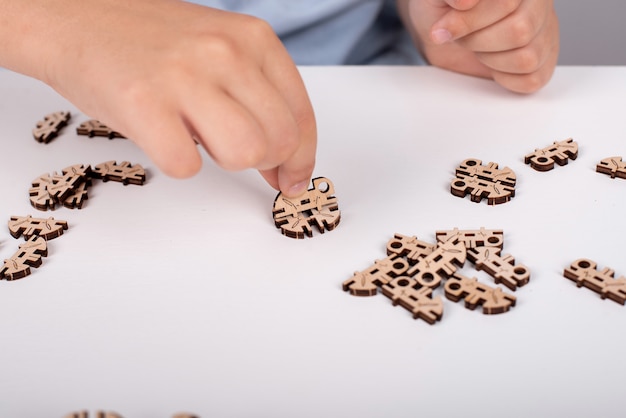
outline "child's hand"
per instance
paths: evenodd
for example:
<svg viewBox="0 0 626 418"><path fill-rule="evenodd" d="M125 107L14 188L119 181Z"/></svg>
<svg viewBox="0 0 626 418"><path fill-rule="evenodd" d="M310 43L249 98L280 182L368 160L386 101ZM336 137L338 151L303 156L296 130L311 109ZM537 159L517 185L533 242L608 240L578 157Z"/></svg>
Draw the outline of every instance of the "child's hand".
<svg viewBox="0 0 626 418"><path fill-rule="evenodd" d="M527 93L537 90L547 83L551 77L557 62L559 46L559 34L558 23L552 0L399 0L399 6L423 53L431 64L462 73L492 78L501 85L513 91Z"/></svg>
<svg viewBox="0 0 626 418"><path fill-rule="evenodd" d="M314 165L316 146L316 128L313 110L299 73L280 41L266 23L252 17L220 11L176 0L79 0L29 0L24 3L9 2L10 6L28 15L30 26L40 29L24 34L27 45L38 45L41 62L12 67L47 82L87 114L132 138L165 173L175 177L186 177L195 174L201 166L201 159L194 140L201 144L218 164L226 170L258 169L270 184L290 197L307 189Z"/></svg>

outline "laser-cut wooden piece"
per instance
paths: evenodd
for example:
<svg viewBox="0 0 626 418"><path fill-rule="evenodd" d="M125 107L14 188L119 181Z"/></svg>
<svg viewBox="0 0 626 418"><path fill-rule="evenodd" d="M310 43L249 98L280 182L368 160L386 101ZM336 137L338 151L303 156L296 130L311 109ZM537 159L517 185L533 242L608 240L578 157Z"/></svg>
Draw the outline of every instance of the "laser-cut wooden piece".
<svg viewBox="0 0 626 418"><path fill-rule="evenodd" d="M476 278L469 278L462 275L457 272L448 278L444 286L445 295L450 300L457 302L463 298L465 303L465 307L473 311L478 305L482 305L483 314L498 314L508 312L511 307L515 306L516 300L515 296L505 293L498 287L491 287L479 282Z"/></svg>
<svg viewBox="0 0 626 418"><path fill-rule="evenodd" d="M504 241L502 230L488 230L482 227L478 230L459 230L457 227L452 230L442 230L436 231L436 237L438 242L445 242L451 240L455 242L462 242L467 249L483 246L496 247L502 249Z"/></svg>
<svg viewBox="0 0 626 418"><path fill-rule="evenodd" d="M571 138L561 141L556 141L550 146L540 149L535 149L535 151L525 156L525 164L529 164L534 169L538 171L548 171L553 169L555 161L560 166L568 164L568 159L575 160L578 155L578 144Z"/></svg>
<svg viewBox="0 0 626 418"><path fill-rule="evenodd" d="M185 413L177 413L179 414L175 414L172 418L201 418L198 416L193 414Z"/></svg>
<svg viewBox="0 0 626 418"><path fill-rule="evenodd" d="M394 278L403 274L408 270L409 266L408 262L401 257L395 254L391 254L386 258L382 260L375 260L374 264L366 269L354 273L353 277L343 282L342 287L344 291L348 291L355 296L373 296L377 294L378 287L388 283Z"/></svg>
<svg viewBox="0 0 626 418"><path fill-rule="evenodd" d="M30 201L31 205L37 209L44 211L54 209L56 203L55 201L48 191L48 186L53 185L53 179L51 175L47 174L44 174L32 181L32 186L29 190Z"/></svg>
<svg viewBox="0 0 626 418"><path fill-rule="evenodd" d="M456 170L456 178L451 181L451 193L456 196L463 198L468 194L473 202L481 202L485 197L489 205L501 204L509 201L515 194L516 175L510 168L506 167L502 169L498 169L498 164L491 162L484 166L481 160L475 159L467 159L462 162Z"/></svg>
<svg viewBox="0 0 626 418"><path fill-rule="evenodd" d="M417 281L413 278L405 276L399 276L382 286L382 293L391 299L394 306L399 305L410 311L415 319L421 318L430 324L433 324L442 318L443 314L443 302L440 296L433 298L431 297L433 289L428 287L420 287Z"/></svg>
<svg viewBox="0 0 626 418"><path fill-rule="evenodd" d="M97 120L93 119L82 123L76 128L76 134L91 137L106 137L110 139L119 138L125 139L126 137L120 133L110 128L106 125Z"/></svg>
<svg viewBox="0 0 626 418"><path fill-rule="evenodd" d="M334 187L331 181L323 177L311 179L313 187L297 198L287 198L280 193L276 196L273 207L273 215L276 227L280 229L282 234L292 238L302 239L304 236L313 237L311 226L315 225L321 234L326 230L331 231L340 223L340 214L337 199L334 195Z"/></svg>
<svg viewBox="0 0 626 418"><path fill-rule="evenodd" d="M67 124L71 118L70 112L60 111L46 115L42 121L37 122L36 126L33 130L33 136L36 141L43 143L48 143L52 140L57 137L60 132Z"/></svg>
<svg viewBox="0 0 626 418"><path fill-rule="evenodd" d="M114 412L96 411L94 414L94 418L123 418L122 416ZM90 416L89 411L79 411L68 414L63 418L89 418Z"/></svg>
<svg viewBox="0 0 626 418"><path fill-rule="evenodd" d="M83 206L86 200L88 200L88 189L91 185L91 180L87 179L74 188L65 198L62 203L64 207L71 209L76 209L74 208L82 209Z"/></svg>
<svg viewBox="0 0 626 418"><path fill-rule="evenodd" d="M609 175L613 178L617 177L626 179L626 162L622 162L622 157L618 156L610 157L603 159L598 163L596 167L596 171L605 174Z"/></svg>
<svg viewBox="0 0 626 418"><path fill-rule="evenodd" d="M511 290L515 291L517 287L521 287L528 283L530 276L530 270L525 266L521 264L515 265L515 260L513 256L509 254L500 257L500 249L492 247L479 247L467 250L467 258L474 263L476 269L485 271L494 278L497 285L501 283Z"/></svg>
<svg viewBox="0 0 626 418"><path fill-rule="evenodd" d="M101 179L106 182L110 180L123 183L125 185L132 184L139 185L143 185L146 178L146 174L144 168L139 164L132 165L130 162L124 161L118 164L116 161L109 161L96 165L92 171L92 176L95 178Z"/></svg>
<svg viewBox="0 0 626 418"><path fill-rule="evenodd" d="M438 287L443 279L451 275L457 270L457 266L462 267L466 259L466 249L462 242L455 243L451 241L441 243L438 243L436 248L432 253L421 259L413 266L408 270L406 275L415 279L420 286L434 288Z"/></svg>
<svg viewBox="0 0 626 418"><path fill-rule="evenodd" d="M47 187L48 192L53 199L57 202L62 202L71 194L76 190L79 185L87 180L88 176L91 172L91 168L89 165L79 164L69 166L63 169L61 175L57 174L52 177L52 184L48 184Z"/></svg>
<svg viewBox="0 0 626 418"><path fill-rule="evenodd" d="M68 227L67 221L61 220L55 220L52 216L46 219L40 218L34 218L30 215L25 216L12 216L8 224L9 230L12 237L17 238L23 235L26 240L33 236L38 236L43 238L46 240L50 240L60 236Z"/></svg>
<svg viewBox="0 0 626 418"><path fill-rule="evenodd" d="M387 255L395 254L399 256L406 256L410 264L413 265L419 261L422 258L432 253L438 245L419 240L414 236L411 237L396 233L392 239L387 243Z"/></svg>
<svg viewBox="0 0 626 418"><path fill-rule="evenodd" d="M569 279L575 282L578 288L584 286L599 294L603 300L607 298L623 305L626 303L626 277L622 276L616 279L614 278L615 272L611 269L606 267L598 272L597 267L597 263L591 260L582 258L573 262L570 267L564 269L564 276Z"/></svg>
<svg viewBox="0 0 626 418"><path fill-rule="evenodd" d="M18 251L9 259L5 260L2 269L0 269L0 279L13 280L19 279L27 276L31 274L31 267L39 267L42 263L42 257L47 256L47 243L44 238L36 236L32 236L29 240L19 246Z"/></svg>

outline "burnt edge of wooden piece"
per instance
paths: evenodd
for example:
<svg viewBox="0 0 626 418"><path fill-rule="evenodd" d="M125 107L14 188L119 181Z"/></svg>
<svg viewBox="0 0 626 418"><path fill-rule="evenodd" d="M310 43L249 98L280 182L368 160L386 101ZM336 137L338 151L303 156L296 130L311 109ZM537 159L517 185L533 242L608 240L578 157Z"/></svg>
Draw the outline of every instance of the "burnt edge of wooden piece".
<svg viewBox="0 0 626 418"><path fill-rule="evenodd" d="M535 151L526 155L524 159L525 164L530 164L531 167L537 171L545 172L553 169L555 163L561 166L566 165L569 159L574 160L578 157L578 143L571 138L561 141L555 141L553 144L541 149L535 149Z"/></svg>
<svg viewBox="0 0 626 418"><path fill-rule="evenodd" d="M71 118L71 113L68 111L58 111L44 116L43 120L37 122L35 127L32 132L34 139L38 142L46 144L52 141L62 130L68 123Z"/></svg>
<svg viewBox="0 0 626 418"><path fill-rule="evenodd" d="M596 166L596 171L600 173L608 175L612 178L619 178L626 179L626 162L623 162L621 156L615 156L613 157L608 157L601 160Z"/></svg>
<svg viewBox="0 0 626 418"><path fill-rule="evenodd" d="M92 137L105 137L109 139L119 138L122 139L126 139L126 136L114 130L106 125L95 119L92 119L87 121L80 124L76 129L77 135Z"/></svg>
<svg viewBox="0 0 626 418"><path fill-rule="evenodd" d="M471 201L478 203L485 199L489 205L495 205L505 203L511 200L515 195L516 174L508 167L498 168L498 164L493 162L483 165L481 160L473 158L465 159L455 170L455 177L450 184L450 190L452 195L463 198L469 193Z"/></svg>
<svg viewBox="0 0 626 418"><path fill-rule="evenodd" d="M564 277L574 281L578 287L585 287L599 294L602 299L609 299L622 305L626 304L626 277L622 276L614 279L615 271L607 267L600 270L597 269L598 265L595 261L585 258L581 258L574 261L569 267L565 268L563 273Z"/></svg>

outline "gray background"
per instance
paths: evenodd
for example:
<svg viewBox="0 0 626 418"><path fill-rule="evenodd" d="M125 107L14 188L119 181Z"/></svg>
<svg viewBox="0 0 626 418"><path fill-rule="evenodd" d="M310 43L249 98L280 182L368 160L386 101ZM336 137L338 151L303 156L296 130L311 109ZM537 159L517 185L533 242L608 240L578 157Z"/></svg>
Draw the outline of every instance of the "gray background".
<svg viewBox="0 0 626 418"><path fill-rule="evenodd" d="M555 5L560 22L561 34L561 49L559 65L626 65L626 55L623 48L623 43L626 38L626 26L622 20L626 14L626 2L622 0L555 0Z"/></svg>

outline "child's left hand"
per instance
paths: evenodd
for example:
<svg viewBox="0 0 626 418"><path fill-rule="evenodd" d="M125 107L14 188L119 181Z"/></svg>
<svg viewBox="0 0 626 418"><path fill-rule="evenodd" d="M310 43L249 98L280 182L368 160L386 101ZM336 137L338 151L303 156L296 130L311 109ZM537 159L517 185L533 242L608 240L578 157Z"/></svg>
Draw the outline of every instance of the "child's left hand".
<svg viewBox="0 0 626 418"><path fill-rule="evenodd" d="M522 93L529 93L537 90L546 84L551 77L557 62L559 47L559 35L558 20L551 0L398 0L398 6L420 49L432 65L467 74L490 78L510 90Z"/></svg>

